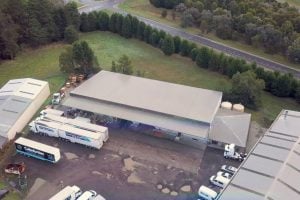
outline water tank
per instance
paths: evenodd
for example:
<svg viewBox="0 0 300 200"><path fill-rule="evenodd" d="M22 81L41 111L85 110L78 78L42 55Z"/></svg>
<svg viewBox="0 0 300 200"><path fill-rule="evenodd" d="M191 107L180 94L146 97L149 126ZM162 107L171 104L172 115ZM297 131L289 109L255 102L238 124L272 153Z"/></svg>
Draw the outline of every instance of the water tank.
<svg viewBox="0 0 300 200"><path fill-rule="evenodd" d="M221 108L222 108L230 110L232 109L232 104L230 102L226 101L221 103Z"/></svg>
<svg viewBox="0 0 300 200"><path fill-rule="evenodd" d="M233 106L233 110L241 112L244 112L244 106L241 104L234 104Z"/></svg>

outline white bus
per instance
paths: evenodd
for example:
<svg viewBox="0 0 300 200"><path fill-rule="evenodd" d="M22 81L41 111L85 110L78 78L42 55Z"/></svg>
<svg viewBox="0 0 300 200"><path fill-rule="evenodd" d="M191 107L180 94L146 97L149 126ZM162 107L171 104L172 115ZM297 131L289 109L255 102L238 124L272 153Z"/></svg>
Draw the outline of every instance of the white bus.
<svg viewBox="0 0 300 200"><path fill-rule="evenodd" d="M31 140L21 137L15 141L15 143L16 151L21 154L27 156L35 158L41 160L49 161L50 162L55 163L59 161L61 157L60 152L61 151L57 148L50 146Z"/></svg>

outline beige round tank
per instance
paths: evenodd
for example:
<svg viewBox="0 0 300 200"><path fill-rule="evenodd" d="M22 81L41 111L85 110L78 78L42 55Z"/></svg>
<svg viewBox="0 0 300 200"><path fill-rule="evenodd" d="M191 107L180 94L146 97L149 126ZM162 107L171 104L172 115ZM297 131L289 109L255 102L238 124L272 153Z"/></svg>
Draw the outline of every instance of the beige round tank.
<svg viewBox="0 0 300 200"><path fill-rule="evenodd" d="M233 110L240 112L244 112L244 106L241 104L234 104L233 106Z"/></svg>
<svg viewBox="0 0 300 200"><path fill-rule="evenodd" d="M221 103L221 108L231 110L232 108L232 103L231 103L227 101Z"/></svg>
<svg viewBox="0 0 300 200"><path fill-rule="evenodd" d="M70 88L71 85L70 82L67 82L66 84L66 88Z"/></svg>

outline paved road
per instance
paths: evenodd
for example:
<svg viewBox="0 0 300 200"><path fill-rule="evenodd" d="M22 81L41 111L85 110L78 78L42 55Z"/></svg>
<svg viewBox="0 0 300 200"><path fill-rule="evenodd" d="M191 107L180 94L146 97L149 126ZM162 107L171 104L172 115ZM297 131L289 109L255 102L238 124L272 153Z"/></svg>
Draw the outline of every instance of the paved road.
<svg viewBox="0 0 300 200"><path fill-rule="evenodd" d="M294 69L288 66L266 59L246 52L230 47L225 45L200 36L188 33L180 29L169 26L140 16L136 16L139 20L143 21L148 24L155 28L163 30L170 34L174 36L179 36L186 39L205 46L213 48L217 50L236 57L242 58L250 62L255 62L259 65L272 70L276 70L281 72L294 74L295 77L300 78L300 70ZM125 0L106 0L102 1L86 0L81 0L87 7L80 8L78 12L90 12L95 10L108 9L124 14L128 14L117 7L119 3L123 2Z"/></svg>

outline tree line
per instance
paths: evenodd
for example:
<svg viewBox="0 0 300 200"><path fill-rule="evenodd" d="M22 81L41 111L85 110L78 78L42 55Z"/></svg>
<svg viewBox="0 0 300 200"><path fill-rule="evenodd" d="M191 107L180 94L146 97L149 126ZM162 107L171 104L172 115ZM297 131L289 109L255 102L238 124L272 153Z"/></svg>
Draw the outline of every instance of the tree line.
<svg viewBox="0 0 300 200"><path fill-rule="evenodd" d="M191 26L199 28L202 33L214 32L219 38L233 40L243 42L265 50L265 52L270 54L279 53L288 58L291 62L300 63L300 14L297 8L291 7L286 3L281 3L276 0L190 0L186 0L183 2L173 1L173 2L178 4L172 7L164 6L164 1L171 1L173 0L150 0L150 3L157 7L171 8L181 17L181 26L186 27Z"/></svg>
<svg viewBox="0 0 300 200"><path fill-rule="evenodd" d="M139 21L136 17L129 15L124 16L123 14L114 13L110 16L106 13L102 11L96 11L88 14L82 13L80 17L81 21L80 26L80 31L85 32L99 30L112 32L120 35L126 38L136 38L162 50L165 55L179 54L185 57L190 57L200 67L221 73L231 78L237 73L242 73L248 71L253 71L258 79L264 80L265 84L265 90L279 97L290 97L300 99L300 82L290 74L284 74L277 72L268 71L263 68L259 67L254 63L248 63L244 60L225 55L224 53L220 53L206 47L199 47L194 43L176 36L172 36L166 33L165 31L157 29L145 24L143 21Z"/></svg>
<svg viewBox="0 0 300 200"><path fill-rule="evenodd" d="M20 50L25 47L35 47L52 42L63 40L65 37L65 31L68 30L67 32L78 30L80 23L80 15L77 10L77 5L73 2L64 6L60 0L17 0L2 0L0 7L0 59L13 59Z"/></svg>

